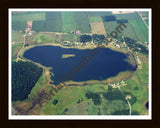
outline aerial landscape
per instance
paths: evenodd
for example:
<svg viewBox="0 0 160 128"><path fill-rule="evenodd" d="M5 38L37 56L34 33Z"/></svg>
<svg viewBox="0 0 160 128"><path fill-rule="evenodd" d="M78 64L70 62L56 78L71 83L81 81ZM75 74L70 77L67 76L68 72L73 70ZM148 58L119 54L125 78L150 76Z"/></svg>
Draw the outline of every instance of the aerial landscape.
<svg viewBox="0 0 160 128"><path fill-rule="evenodd" d="M124 115L149 115L149 42L149 11L143 11L74 11L24 11L12 11L11 15L11 67L11 115L66 115L103 115L107 116Z"/></svg>

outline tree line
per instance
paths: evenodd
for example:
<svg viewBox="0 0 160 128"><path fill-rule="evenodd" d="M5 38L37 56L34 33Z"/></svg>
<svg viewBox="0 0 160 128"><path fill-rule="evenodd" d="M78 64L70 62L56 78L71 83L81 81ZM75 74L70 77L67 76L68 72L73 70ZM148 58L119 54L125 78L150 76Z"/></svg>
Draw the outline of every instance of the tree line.
<svg viewBox="0 0 160 128"><path fill-rule="evenodd" d="M43 69L30 62L27 62L19 61L17 62L12 62L12 101L23 100L27 99L28 98L28 94L29 94L41 75L43 70L41 70Z"/></svg>

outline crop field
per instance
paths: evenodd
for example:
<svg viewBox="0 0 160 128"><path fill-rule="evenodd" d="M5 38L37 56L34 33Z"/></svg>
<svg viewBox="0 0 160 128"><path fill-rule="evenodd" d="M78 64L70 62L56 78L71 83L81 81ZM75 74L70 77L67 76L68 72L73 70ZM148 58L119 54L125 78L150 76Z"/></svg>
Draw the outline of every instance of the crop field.
<svg viewBox="0 0 160 128"><path fill-rule="evenodd" d="M103 22L92 22L94 23L90 23L91 27L91 33L93 34L97 34L106 35L106 33Z"/></svg>
<svg viewBox="0 0 160 128"><path fill-rule="evenodd" d="M129 20L129 22L124 24L128 27L124 28L125 29L121 32L123 33L118 33L118 37L121 37L122 35L126 37L128 37L132 39L137 40L142 42L147 41L148 43L148 31L145 25L142 20ZM104 22L104 25L107 33L109 34L113 31L115 31L115 29L118 25L116 21L111 21L113 22Z"/></svg>
<svg viewBox="0 0 160 128"><path fill-rule="evenodd" d="M107 33L110 34L113 30L114 32L114 30L117 26L118 25L116 21L112 21L110 22L104 22L104 25Z"/></svg>
<svg viewBox="0 0 160 128"><path fill-rule="evenodd" d="M122 32L125 37L128 37L135 40L138 40L138 38L135 32L133 26L129 23L124 24L128 27L126 28L125 28L123 32Z"/></svg>
<svg viewBox="0 0 160 128"><path fill-rule="evenodd" d="M22 32L12 31L12 41L18 42L22 43L24 39L23 34Z"/></svg>
<svg viewBox="0 0 160 128"><path fill-rule="evenodd" d="M94 16L92 17L97 16L107 16L112 15L112 12L85 12L89 15L87 16Z"/></svg>
<svg viewBox="0 0 160 128"><path fill-rule="evenodd" d="M33 21L45 21L46 17L46 13L44 12L36 12L38 13L34 12L29 12L31 13L22 14L24 15L20 14L12 15L12 22L21 21L25 21L26 22L30 20Z"/></svg>
<svg viewBox="0 0 160 128"><path fill-rule="evenodd" d="M12 15L12 30L16 30L20 31L18 30L24 31L26 29L27 21L32 20L30 21L40 22L44 22L46 18L46 13L44 12L36 12L38 13L34 12L29 12L31 13L20 14L16 14Z"/></svg>
<svg viewBox="0 0 160 128"><path fill-rule="evenodd" d="M62 32L63 26L61 14L61 12L46 12L46 17L45 21L33 21L33 30L37 31L38 32Z"/></svg>
<svg viewBox="0 0 160 128"><path fill-rule="evenodd" d="M89 23L96 22L102 22L102 18L100 17L89 17Z"/></svg>
<svg viewBox="0 0 160 128"><path fill-rule="evenodd" d="M62 12L62 16L63 26L63 32L71 32L76 30L76 25L74 19L74 12Z"/></svg>
<svg viewBox="0 0 160 128"><path fill-rule="evenodd" d="M114 14L114 16L115 16L117 20L123 19L134 20L141 20L141 18L138 13L138 12L134 13L128 13L118 14Z"/></svg>
<svg viewBox="0 0 160 128"><path fill-rule="evenodd" d="M46 24L45 22L46 26L46 30L50 32L62 32L62 27L63 29L62 24L63 26L61 14L60 12L47 12L46 15L46 22L45 20Z"/></svg>
<svg viewBox="0 0 160 128"><path fill-rule="evenodd" d="M139 41L143 42L147 41L145 42L148 42L148 28L147 28L142 20L129 20L129 22L134 30L137 37Z"/></svg>
<svg viewBox="0 0 160 128"><path fill-rule="evenodd" d="M84 12L74 12L74 17L76 25L76 30L78 30L82 33L90 33L91 31L91 29L89 25L89 20L87 14Z"/></svg>
<svg viewBox="0 0 160 128"><path fill-rule="evenodd" d="M14 21L16 22L12 22L12 30L20 31L24 31L26 28L27 22L25 21Z"/></svg>

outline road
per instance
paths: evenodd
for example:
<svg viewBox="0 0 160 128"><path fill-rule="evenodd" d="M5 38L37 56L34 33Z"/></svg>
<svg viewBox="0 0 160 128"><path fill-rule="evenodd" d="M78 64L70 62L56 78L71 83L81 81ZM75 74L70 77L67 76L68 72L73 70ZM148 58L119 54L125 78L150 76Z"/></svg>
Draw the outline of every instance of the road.
<svg viewBox="0 0 160 128"><path fill-rule="evenodd" d="M130 116L132 112L132 110L131 105L128 99L126 99L127 102L130 109L129 114ZM124 96L125 96L121 89L120 90L120 85L118 88Z"/></svg>
<svg viewBox="0 0 160 128"><path fill-rule="evenodd" d="M148 25L147 25L142 16L139 12L138 13L143 21L147 28L149 29Z"/></svg>

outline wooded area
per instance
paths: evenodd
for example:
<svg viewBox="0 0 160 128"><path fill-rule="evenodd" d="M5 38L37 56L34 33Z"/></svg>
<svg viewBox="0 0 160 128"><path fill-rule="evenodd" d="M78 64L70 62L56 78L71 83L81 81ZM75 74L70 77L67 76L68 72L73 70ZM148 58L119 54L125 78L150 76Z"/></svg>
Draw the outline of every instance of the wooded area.
<svg viewBox="0 0 160 128"><path fill-rule="evenodd" d="M43 70L41 69L43 68L38 67L34 64L30 62L25 62L19 61L17 62L13 62L12 65L12 101L23 100L24 100L28 98L28 94L29 94L41 75Z"/></svg>

